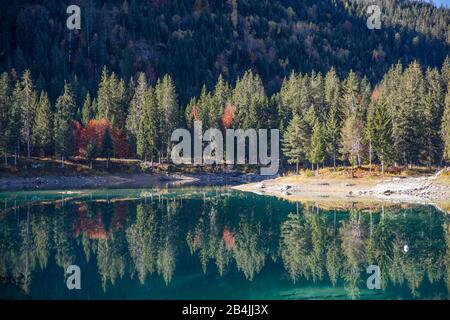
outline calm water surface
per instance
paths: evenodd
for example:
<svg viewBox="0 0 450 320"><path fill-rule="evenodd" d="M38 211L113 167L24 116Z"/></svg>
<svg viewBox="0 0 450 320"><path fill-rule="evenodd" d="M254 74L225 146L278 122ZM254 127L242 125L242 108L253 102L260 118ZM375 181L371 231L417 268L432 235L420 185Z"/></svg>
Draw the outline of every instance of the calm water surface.
<svg viewBox="0 0 450 320"><path fill-rule="evenodd" d="M432 206L399 206L364 208L357 204L341 210L315 203L303 204L219 188L184 188L161 190L99 190L76 193L46 192L28 192L0 193L0 299L329 299L448 299L450 287L450 218ZM81 268L81 290L67 290L65 268L75 264ZM366 267L377 264L381 270L381 290L368 290Z"/></svg>

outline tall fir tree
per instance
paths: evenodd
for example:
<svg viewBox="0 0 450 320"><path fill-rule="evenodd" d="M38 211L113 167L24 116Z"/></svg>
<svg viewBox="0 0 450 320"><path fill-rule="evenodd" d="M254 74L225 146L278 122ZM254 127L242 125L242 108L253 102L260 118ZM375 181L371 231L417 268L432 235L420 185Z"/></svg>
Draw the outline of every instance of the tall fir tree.
<svg viewBox="0 0 450 320"><path fill-rule="evenodd" d="M83 105L82 110L82 124L86 127L89 122L89 121L95 118L94 111L93 113L92 106L92 102L91 97L89 92L87 92Z"/></svg>
<svg viewBox="0 0 450 320"><path fill-rule="evenodd" d="M158 108L158 112L160 115L160 124L159 137L161 142L160 153L160 157L164 156L168 157L170 153L170 149L172 144L170 140L172 133L180 124L180 113L177 95L175 85L172 79L169 75L165 75L162 80L158 80L155 90L155 94Z"/></svg>
<svg viewBox="0 0 450 320"><path fill-rule="evenodd" d="M447 85L447 93L445 99L445 109L442 120L441 131L441 136L444 144L443 159L445 161L446 161L448 165L450 162L450 80Z"/></svg>
<svg viewBox="0 0 450 320"><path fill-rule="evenodd" d="M33 132L33 143L36 149L38 150L40 155L46 155L50 154L53 144L53 114L51 108L50 102L48 96L46 92L42 91L40 95L39 101L37 105L36 118L34 123Z"/></svg>
<svg viewBox="0 0 450 320"><path fill-rule="evenodd" d="M72 123L73 112L75 109L75 102L73 94L70 85L66 83L64 86L64 90L62 95L57 99L55 107L54 126L54 140L55 154L61 157L62 161L62 167L64 164L64 159L73 153L73 146Z"/></svg>
<svg viewBox="0 0 450 320"><path fill-rule="evenodd" d="M22 76L20 83L20 93L18 97L18 102L20 106L22 123L21 132L21 136L22 140L26 145L27 157L31 157L32 139L32 131L36 109L36 95L31 77L31 73L29 70L25 70Z"/></svg>
<svg viewBox="0 0 450 320"><path fill-rule="evenodd" d="M395 147L398 153L398 160L411 166L415 163L418 164L421 157L421 152L424 148L424 125L425 120L424 109L424 83L422 71L420 66L417 62L413 62L408 67L403 74L399 85L400 87L401 101L396 112L396 122L394 129Z"/></svg>
<svg viewBox="0 0 450 320"><path fill-rule="evenodd" d="M7 73L2 73L0 76L0 154L4 155L5 162L5 166L7 165L8 139L8 130L7 132L8 124L8 117L9 111L11 104L10 92L9 83L9 78Z"/></svg>
<svg viewBox="0 0 450 320"><path fill-rule="evenodd" d="M135 90L134 88L134 93L130 103L128 114L126 121L126 128L130 135L135 140L138 134L140 121L142 117L146 98L147 90L147 82L146 77L144 73L140 73L137 82Z"/></svg>
<svg viewBox="0 0 450 320"><path fill-rule="evenodd" d="M374 150L381 164L382 171L383 175L385 170L385 165L390 163L394 158L393 153L394 149L393 138L393 130L392 117L387 108L386 103L382 98L377 103L374 111L373 120L373 124L371 127L372 131L373 143Z"/></svg>
<svg viewBox="0 0 450 320"><path fill-rule="evenodd" d="M444 94L442 88L440 75L438 69L428 69L426 73L426 92L424 100L424 123L422 124L424 127L424 153L423 157L426 163L430 168L433 163L437 163L441 160L442 148L442 142L440 132L442 117L444 109Z"/></svg>
<svg viewBox="0 0 450 320"><path fill-rule="evenodd" d="M296 166L296 172L298 175L299 169L299 165L302 160L304 161L307 157L308 151L308 145L309 141L306 136L306 131L308 130L306 122L298 115L294 114L283 136L283 151L288 160L288 163L295 164Z"/></svg>
<svg viewBox="0 0 450 320"><path fill-rule="evenodd" d="M158 113L156 101L153 88L151 87L147 90L143 113L139 126L137 138L137 152L138 156L142 157L146 162L149 156L153 165L153 157L157 154L158 128Z"/></svg>
<svg viewBox="0 0 450 320"><path fill-rule="evenodd" d="M316 165L316 174L320 173L319 172L319 164L324 162L325 158L325 147L323 130L321 125L319 121L317 121L313 128L311 140L311 145L309 153L309 160L313 166Z"/></svg>

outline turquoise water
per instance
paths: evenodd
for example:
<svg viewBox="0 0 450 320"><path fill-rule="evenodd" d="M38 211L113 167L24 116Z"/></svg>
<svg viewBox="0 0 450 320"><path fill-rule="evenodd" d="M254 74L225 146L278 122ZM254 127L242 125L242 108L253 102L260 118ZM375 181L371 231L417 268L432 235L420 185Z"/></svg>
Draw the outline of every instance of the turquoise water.
<svg viewBox="0 0 450 320"><path fill-rule="evenodd" d="M330 299L448 299L450 286L450 218L431 206L414 206L398 205L386 207L376 206L369 208L348 204L345 210L318 203L294 203L270 197L238 192L222 188L183 188L160 190L104 190L63 193L52 191L0 193L0 299ZM66 285L68 265L79 265L81 273L81 290L69 290ZM369 265L379 265L381 273L381 289L368 290L366 282L368 277L366 270Z"/></svg>

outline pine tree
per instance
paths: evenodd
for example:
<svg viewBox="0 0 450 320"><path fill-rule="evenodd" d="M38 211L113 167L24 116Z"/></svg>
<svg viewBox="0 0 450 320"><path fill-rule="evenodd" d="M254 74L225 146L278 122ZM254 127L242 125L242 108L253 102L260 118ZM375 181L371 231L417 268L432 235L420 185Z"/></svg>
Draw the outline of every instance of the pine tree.
<svg viewBox="0 0 450 320"><path fill-rule="evenodd" d="M373 145L375 153L380 161L381 162L382 172L384 175L385 165L389 163L393 160L393 150L394 146L393 142L393 131L392 118L383 99L380 99L377 104L374 112L373 119L372 133L373 139Z"/></svg>
<svg viewBox="0 0 450 320"><path fill-rule="evenodd" d="M54 137L55 155L60 156L62 160L62 166L64 166L64 158L72 154L73 148L73 144L72 127L71 120L73 116L73 110L75 110L75 103L72 91L70 85L66 83L64 86L64 91L62 95L57 99L55 107L54 126Z"/></svg>
<svg viewBox="0 0 450 320"><path fill-rule="evenodd" d="M158 117L156 100L154 95L153 88L150 87L147 91L144 107L143 114L139 125L139 129L137 137L137 152L138 156L143 157L145 161L147 161L147 157L151 157L153 162L153 157L156 153L157 149L158 131Z"/></svg>
<svg viewBox="0 0 450 320"><path fill-rule="evenodd" d="M33 143L36 148L40 151L40 154L49 154L50 151L53 144L53 119L52 121L53 116L50 103L48 96L46 92L42 91L40 95L39 101L37 105L36 119L34 123L33 132Z"/></svg>
<svg viewBox="0 0 450 320"><path fill-rule="evenodd" d="M29 70L25 70L21 79L20 86L20 93L18 97L18 102L20 106L22 123L21 138L26 143L27 153L27 157L31 156L32 131L34 119L36 108L36 95L31 77L31 73Z"/></svg>
<svg viewBox="0 0 450 320"><path fill-rule="evenodd" d="M135 140L138 134L140 121L143 115L143 113L147 91L147 83L146 78L144 73L140 73L137 81L137 85L134 91L134 94L131 101L127 118L126 123L126 129Z"/></svg>
<svg viewBox="0 0 450 320"><path fill-rule="evenodd" d="M180 115L176 89L171 77L169 75L165 75L162 80L158 80L155 90L155 94L158 108L158 112L160 115L160 123L159 138L161 142L160 153L160 157L166 154L167 158L170 153L171 143L170 139L173 131L179 126Z"/></svg>
<svg viewBox="0 0 450 320"><path fill-rule="evenodd" d="M243 77L238 80L233 91L233 105L236 107L235 118L236 127L244 129L255 128L253 129L266 128L269 122L269 110L268 99L265 93L261 78L253 73L252 71L246 71Z"/></svg>
<svg viewBox="0 0 450 320"><path fill-rule="evenodd" d="M443 158L448 164L450 161L450 82L449 80L447 87L447 93L445 99L445 109L442 120L441 131L441 135L444 146Z"/></svg>
<svg viewBox="0 0 450 320"><path fill-rule="evenodd" d="M295 114L289 124L283 136L283 150L284 154L288 159L288 163L296 163L296 172L298 175L299 169L299 164L301 160L307 157L308 148L307 146L309 142L305 134L308 129L307 125L303 119L299 116Z"/></svg>
<svg viewBox="0 0 450 320"><path fill-rule="evenodd" d="M17 81L12 94L11 103L11 107L9 110L7 118L8 118L7 126L6 130L8 139L8 149L14 153L14 160L15 166L17 163L17 157L20 152L20 146L22 125L21 112L21 106L20 102L21 96L21 85L19 81Z"/></svg>
<svg viewBox="0 0 450 320"><path fill-rule="evenodd" d="M209 114L210 124L211 128L220 128L221 126L222 115L224 114L225 106L231 102L231 90L229 85L223 78L221 74L217 81L211 101L209 110Z"/></svg>
<svg viewBox="0 0 450 320"><path fill-rule="evenodd" d="M86 95L84 103L82 109L82 124L86 127L89 122L89 121L95 118L94 113L92 109L92 103L90 94L89 91Z"/></svg>
<svg viewBox="0 0 450 320"><path fill-rule="evenodd" d="M7 129L8 125L8 117L10 105L10 101L11 101L10 97L9 78L7 73L2 73L0 76L0 153L4 155L5 161L5 167L7 164L8 140L8 133Z"/></svg>
<svg viewBox="0 0 450 320"><path fill-rule="evenodd" d="M362 141L363 137L363 124L359 121L355 115L347 118L344 122L341 132L341 152L345 159L349 161L352 168L352 177L354 177L354 166L362 164L361 163Z"/></svg>
<svg viewBox="0 0 450 320"><path fill-rule="evenodd" d="M325 137L326 149L327 153L331 155L334 171L336 171L336 161L338 154L338 149L340 138L341 122L337 104L333 104L330 109L326 121L324 130Z"/></svg>
<svg viewBox="0 0 450 320"><path fill-rule="evenodd" d="M403 74L399 84L400 101L396 115L396 121L394 128L395 148L399 155L399 160L405 163L409 163L411 167L413 163L419 163L421 152L424 148L424 125L425 120L424 109L424 84L422 71L420 66L417 62L413 62L408 67Z"/></svg>
<svg viewBox="0 0 450 320"><path fill-rule="evenodd" d="M427 91L424 100L424 118L425 122L421 125L424 125L424 155L423 157L429 167L440 160L442 152L442 142L440 132L442 117L444 109L444 96L441 84L441 78L437 69L428 69L426 73L426 83Z"/></svg>
<svg viewBox="0 0 450 320"><path fill-rule="evenodd" d="M360 82L358 78L354 72L351 70L343 84L342 92L342 96L341 100L342 111L346 118L348 118L356 115L359 109L359 99L358 99L360 91Z"/></svg>
<svg viewBox="0 0 450 320"><path fill-rule="evenodd" d="M325 158L325 147L323 131L322 127L319 121L317 121L314 126L311 139L311 146L309 154L309 160L313 165L316 164L316 175L319 171L319 164L324 162Z"/></svg>

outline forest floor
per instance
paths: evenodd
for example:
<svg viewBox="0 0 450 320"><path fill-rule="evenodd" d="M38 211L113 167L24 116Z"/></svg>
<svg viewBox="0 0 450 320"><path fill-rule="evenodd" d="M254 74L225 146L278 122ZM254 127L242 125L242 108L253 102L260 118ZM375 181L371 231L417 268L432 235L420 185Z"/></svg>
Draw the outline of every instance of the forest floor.
<svg viewBox="0 0 450 320"><path fill-rule="evenodd" d="M356 177L352 179L348 171L333 172L329 169L322 169L317 176L308 171L304 172L298 175L293 175L266 180L261 182L245 184L234 187L234 189L278 197L292 201L331 203L343 202L348 203L356 202L370 204L380 202L422 204L432 204L450 213L450 173L447 169L434 173L424 168L420 168L397 174L390 173L383 175L378 173L356 172Z"/></svg>

